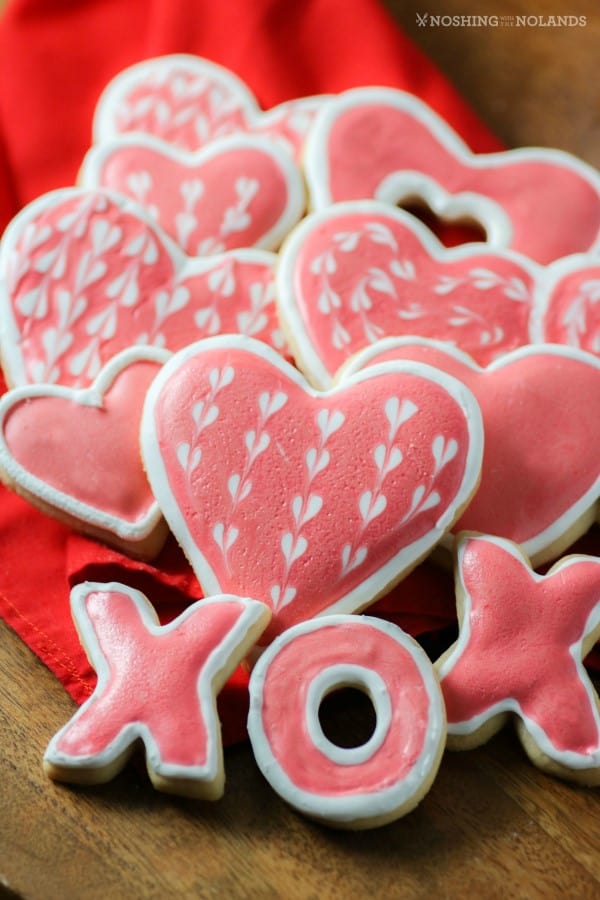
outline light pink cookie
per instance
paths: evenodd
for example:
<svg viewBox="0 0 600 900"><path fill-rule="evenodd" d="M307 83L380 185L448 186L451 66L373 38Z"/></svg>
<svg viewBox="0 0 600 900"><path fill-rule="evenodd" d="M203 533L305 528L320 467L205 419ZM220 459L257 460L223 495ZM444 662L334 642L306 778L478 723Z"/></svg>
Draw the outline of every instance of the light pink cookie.
<svg viewBox="0 0 600 900"><path fill-rule="evenodd" d="M426 227L406 213L369 200L338 204L307 217L292 233L283 246L277 276L277 300L285 331L299 367L318 388L329 387L338 368L357 351L385 336L418 335L451 342L472 355L483 366L504 353L528 342L533 289L540 267L515 254L466 245L447 251Z"/></svg>
<svg viewBox="0 0 600 900"><path fill-rule="evenodd" d="M253 596L272 607L273 617L266 639L295 623L324 612L352 612L367 606L425 557L459 515L476 487L482 451L480 413L469 392L450 377L425 367L393 363L361 372L341 386L323 394L313 391L299 373L265 345L239 336L223 336L198 342L175 355L154 382L146 402L142 425L142 450L146 471L159 504L207 595L224 591Z"/></svg>
<svg viewBox="0 0 600 900"><path fill-rule="evenodd" d="M286 631L264 652L253 670L250 682L251 707L247 726L257 764L275 791L297 810L326 824L349 829L364 829L383 825L411 812L426 794L436 775L445 744L445 714L439 686L432 667L423 650L397 626L372 617L334 615L302 623ZM320 705L327 694L350 686L367 694L375 710L375 731L366 743L350 748L341 747L327 739L319 720Z"/></svg>
<svg viewBox="0 0 600 900"><path fill-rule="evenodd" d="M190 256L204 256L244 247L276 250L293 225L297 223L305 210L305 193L301 173L286 151L280 149L265 138L237 135L214 141L207 147L193 154L183 153L151 137L130 135L94 146L85 157L79 177L80 184L88 188L106 188L120 193L139 203L157 224Z"/></svg>
<svg viewBox="0 0 600 900"><path fill-rule="evenodd" d="M535 567L556 558L591 526L596 516L600 494L600 416L600 359L576 349L554 345L530 345L507 354L482 370L470 357L446 344L417 338L386 339L355 356L341 372L341 380L364 367L391 360L412 360L434 366L463 382L473 393L479 403L484 425L485 440L481 484L454 530L466 530L498 535L522 545Z"/></svg>
<svg viewBox="0 0 600 900"><path fill-rule="evenodd" d="M91 386L80 390L56 385L30 385L8 391L0 401L0 476L5 483L32 503L76 529L106 542L139 558L152 558L160 551L168 532L143 470L139 449L139 429L143 403L148 387L169 355L164 351L148 348L137 348L123 352L109 362Z"/></svg>
<svg viewBox="0 0 600 900"><path fill-rule="evenodd" d="M387 88L358 88L339 95L323 108L310 132L305 151L306 170L313 207L320 209L334 202L371 197L396 205L420 200L442 219L478 222L485 230L488 242L494 249L510 248L544 264L570 254L600 250L600 176L596 170L575 157L556 149L526 148L475 156L440 117L413 95Z"/></svg>
<svg viewBox="0 0 600 900"><path fill-rule="evenodd" d="M532 318L532 336L534 340L566 344L600 355L600 261L589 255L584 254L566 258L547 268L543 273L536 290L536 301Z"/></svg>
<svg viewBox="0 0 600 900"><path fill-rule="evenodd" d="M192 604L175 620L161 627L152 606L143 594L119 583L98 584L86 582L71 589L71 605L74 622L98 681L95 692L51 741L44 756L44 769L52 779L82 784L106 783L122 770L140 740L144 745L148 774L155 788L162 791L213 800L220 798L224 788L223 753L215 697L262 631L269 619L269 609L256 601L230 596L213 597Z"/></svg>
<svg viewBox="0 0 600 900"><path fill-rule="evenodd" d="M113 79L100 97L94 119L94 140L100 143L126 133L148 134L183 150L194 152L216 138L235 133L263 134L299 160L306 135L316 115L328 99L324 96L298 98L279 105L266 112L262 111L248 86L231 71L208 60L192 55L175 54L143 61L124 70Z"/></svg>
<svg viewBox="0 0 600 900"><path fill-rule="evenodd" d="M600 701L583 667L583 659L600 636L600 558L572 555L555 564L544 577L535 573L525 555L512 542L489 536L466 535L458 540L455 571L460 630L458 640L437 663L448 717L448 744L456 749L467 749L484 743L511 718L515 718L520 739L531 761L547 772L588 784L600 784Z"/></svg>
<svg viewBox="0 0 600 900"><path fill-rule="evenodd" d="M186 257L136 205L114 193L66 188L43 196L25 208L9 225L0 244L0 271L1 351L5 377L11 386L43 381L83 387L92 382L104 364L119 351L133 345L148 345L175 350L199 338L222 332L240 332L262 339L283 350L285 345L278 323L273 284L273 255L259 250L240 250L202 260Z"/></svg>

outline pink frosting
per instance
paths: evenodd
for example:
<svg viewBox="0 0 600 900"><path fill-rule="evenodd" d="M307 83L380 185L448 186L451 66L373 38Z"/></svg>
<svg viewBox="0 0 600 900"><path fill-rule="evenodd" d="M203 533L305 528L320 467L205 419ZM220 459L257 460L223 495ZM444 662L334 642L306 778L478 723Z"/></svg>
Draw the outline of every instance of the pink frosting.
<svg viewBox="0 0 600 900"><path fill-rule="evenodd" d="M521 349L499 360L487 369L481 370L465 356L437 344L408 339L384 343L356 360L356 366L394 359L407 359L428 363L458 378L472 390L480 406L484 422L485 440L481 483L476 494L455 527L455 531L468 530L502 536L524 545L528 554L547 559L546 549L595 505L600 494L600 464L597 449L600 444L600 363L593 356L568 348L532 346Z"/></svg>
<svg viewBox="0 0 600 900"><path fill-rule="evenodd" d="M264 677L261 709L262 727L272 755L298 789L331 797L379 792L407 778L423 750L429 723L431 701L411 652L391 637L357 618L332 630L325 624L318 630L298 635L281 649L270 663ZM307 727L308 689L315 678L330 666L350 664L375 672L382 680L392 701L391 714L384 739L366 761L352 765L335 764L315 742Z"/></svg>
<svg viewBox="0 0 600 900"><path fill-rule="evenodd" d="M26 208L5 232L0 253L0 300L7 325L2 347L3 363L8 381L13 385L42 382L81 386L91 383L107 360L130 345L145 344L175 350L198 338L221 332L246 332L279 348L284 347L273 299L272 255L247 249L204 260L192 260L180 253L149 220L123 198L95 191L67 189L46 195Z"/></svg>
<svg viewBox="0 0 600 900"><path fill-rule="evenodd" d="M168 626L159 626L152 610L145 598L125 586L116 584L96 585L79 585L75 590L74 614L83 640L99 675L98 685L92 697L54 738L46 755L53 762L65 765L103 768L140 736L147 745L149 767L177 776L191 777L196 768L214 769L219 736L214 704L214 682L242 639L246 628L236 633L249 611L260 605L238 598L210 598L195 604Z"/></svg>
<svg viewBox="0 0 600 900"><path fill-rule="evenodd" d="M501 218L506 239L502 243L543 264L572 253L586 252L598 244L600 225L600 181L592 169L568 154L536 148L477 156L472 155L447 125L422 103L410 95L383 89L361 89L342 95L332 102L311 139L308 162L310 181L319 206L343 200L376 197L396 202L422 195L424 176L437 196L443 191L446 196L470 195L461 208L462 213L479 221L491 231ZM398 185L398 175L402 176L402 189Z"/></svg>
<svg viewBox="0 0 600 900"><path fill-rule="evenodd" d="M143 469L139 449L139 426L144 398L150 384L160 368L159 361L136 358L117 370L102 390L79 392L67 388L41 387L21 388L5 395L2 410L2 442L0 449L3 465L22 487L53 505L66 508L84 522L90 518L85 506L107 517L107 525L118 529L118 523L135 524L149 514L155 502ZM63 496L57 499L56 491Z"/></svg>
<svg viewBox="0 0 600 900"><path fill-rule="evenodd" d="M525 559L507 542L484 537L465 539L459 548L458 565L461 592L465 600L465 615L456 649L441 667L441 683L451 733L465 733L471 725L480 725L499 712L512 710L523 718L544 751L546 740L557 756L568 752L597 759L600 766L600 723L593 690L581 663L581 643L586 634L600 627L600 559L572 556L559 564L545 577L535 576Z"/></svg>
<svg viewBox="0 0 600 900"><path fill-rule="evenodd" d="M226 336L200 343L175 355L154 384L143 415L142 446L146 469L159 504L207 592L219 590L256 597L275 611L269 637L294 623L341 603L346 612L366 605L406 568L427 552L451 523L458 505L465 502L475 483L480 457L478 412L470 397L432 372L401 368L358 376L357 383L323 394L312 393L298 373L258 343Z"/></svg>
<svg viewBox="0 0 600 900"><path fill-rule="evenodd" d="M116 191L139 203L189 256L203 256L243 247L275 249L303 212L304 202L300 173L285 153L280 153L267 142L233 137L216 142L196 156L178 155L170 148L141 136L124 141L117 140L94 147L85 159L81 175L82 184L91 188L102 187Z"/></svg>
<svg viewBox="0 0 600 900"><path fill-rule="evenodd" d="M355 201L309 216L283 249L277 293L283 315L297 345L300 362L320 386L326 386L341 365L358 350L385 336L418 335L448 341L469 352L478 363L484 366L503 353L528 343L534 273L525 261L506 253L469 249L446 251L410 216L373 201Z"/></svg>

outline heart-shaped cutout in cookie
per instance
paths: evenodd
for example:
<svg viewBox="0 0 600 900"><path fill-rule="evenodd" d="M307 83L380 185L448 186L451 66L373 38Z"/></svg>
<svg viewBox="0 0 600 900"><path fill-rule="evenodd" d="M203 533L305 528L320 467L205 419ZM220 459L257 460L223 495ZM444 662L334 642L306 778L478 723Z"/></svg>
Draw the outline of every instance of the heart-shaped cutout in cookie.
<svg viewBox="0 0 600 900"><path fill-rule="evenodd" d="M143 470L139 447L139 429L143 403L149 386L170 354L163 351L148 349L133 349L119 354L102 371L92 386L80 390L54 385L34 385L17 388L6 393L0 401L0 471L5 482L32 503L75 528L141 558L151 558L159 552L168 532Z"/></svg>
<svg viewBox="0 0 600 900"><path fill-rule="evenodd" d="M463 382L474 394L479 404L484 423L485 445L480 487L454 529L477 532L507 538L521 545L536 567L556 558L592 525L600 496L600 416L600 359L576 349L554 345L529 345L499 358L486 369L481 369L465 354L447 345L431 341L406 338L385 340L356 355L341 373L341 380L367 366L393 360L411 360L434 366Z"/></svg>
<svg viewBox="0 0 600 900"><path fill-rule="evenodd" d="M306 135L316 115L328 98L320 96L293 99L264 112L260 109L256 99L246 84L231 71L206 59L188 54L172 54L144 61L122 71L108 85L99 100L94 119L94 139L100 143L126 133L148 134L185 151L195 152L216 138L235 133L262 134L286 150L299 161Z"/></svg>
<svg viewBox="0 0 600 900"><path fill-rule="evenodd" d="M84 159L79 180L84 187L114 190L139 203L159 226L190 256L205 256L245 246L275 251L291 228L301 218L305 205L304 186L299 169L287 153L263 138L236 136L220 139L194 154L186 154L149 137L133 135L93 146Z"/></svg>
<svg viewBox="0 0 600 900"><path fill-rule="evenodd" d="M80 386L89 385L112 356L131 345L155 346L174 351L197 339L221 332L248 334L284 349L274 301L273 254L256 250L240 250L201 260L186 257L136 205L114 193L71 188L49 193L30 204L9 225L0 244L0 306L3 322L0 336L4 373L10 386L41 382Z"/></svg>
<svg viewBox="0 0 600 900"><path fill-rule="evenodd" d="M263 344L236 336L223 336L199 342L178 352L158 375L148 395L142 422L142 452L150 483L166 518L193 567L206 595L225 589L262 600L274 610L268 639L292 624L327 611L357 611L372 602L429 552L463 509L477 484L482 448L479 411L470 393L455 380L428 367L394 363L362 372L341 387L325 393L314 392L298 372Z"/></svg>
<svg viewBox="0 0 600 900"><path fill-rule="evenodd" d="M308 138L305 152L307 177L313 206L319 209L340 201L373 197L396 205L421 199L439 216L460 214L483 225L491 247L513 249L544 265L572 253L596 251L600 248L600 177L596 170L566 152L541 148L526 148L480 155L473 155L452 129L423 102L405 92L382 88L356 88L331 99L318 116Z"/></svg>
<svg viewBox="0 0 600 900"><path fill-rule="evenodd" d="M417 335L447 341L468 352L482 366L504 353L528 343L533 288L539 268L517 254L465 246L446 251L428 229L407 214L372 200L337 204L307 217L294 231L282 249L277 279L277 295L282 321L297 362L312 383L321 388L329 387L338 368L359 350L386 336Z"/></svg>

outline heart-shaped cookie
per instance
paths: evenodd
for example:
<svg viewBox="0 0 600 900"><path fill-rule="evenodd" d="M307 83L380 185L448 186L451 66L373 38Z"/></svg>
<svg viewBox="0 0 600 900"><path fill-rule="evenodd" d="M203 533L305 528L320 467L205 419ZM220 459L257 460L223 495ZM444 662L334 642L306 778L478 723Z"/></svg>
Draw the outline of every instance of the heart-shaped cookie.
<svg viewBox="0 0 600 900"><path fill-rule="evenodd" d="M504 537L521 545L535 567L556 558L591 526L596 514L600 492L600 415L600 359L576 349L557 345L532 345L521 348L497 360L486 369L481 369L465 354L447 345L423 339L385 339L357 354L340 373L341 380L367 366L393 360L411 360L434 366L463 382L474 394L479 404L484 423L485 445L480 487L454 529L477 532Z"/></svg>
<svg viewBox="0 0 600 900"><path fill-rule="evenodd" d="M147 136L131 135L105 142L92 148L85 157L79 177L80 184L88 188L109 188L139 203L159 226L190 256L204 256L244 247L275 250L294 224L300 219L305 207L304 185L300 171L287 152L270 143L266 138L236 135L213 141L210 145L194 154L186 154Z"/></svg>
<svg viewBox="0 0 600 900"><path fill-rule="evenodd" d="M383 88L358 88L343 93L325 105L312 127L305 147L305 164L313 207L322 208L334 202L373 197L396 205L421 200L443 219L477 221L486 231L488 242L493 248L511 248L544 265L569 254L600 250L600 177L597 171L570 154L554 149L526 148L474 156L453 130L422 101L405 92Z"/></svg>
<svg viewBox="0 0 600 900"><path fill-rule="evenodd" d="M132 555L148 559L159 553L168 532L143 470L139 449L139 429L143 403L148 387L169 355L165 350L134 348L114 357L101 372L92 386L79 390L57 385L30 385L8 391L0 401L0 473L4 482L35 505L78 530L107 542Z"/></svg>
<svg viewBox="0 0 600 900"><path fill-rule="evenodd" d="M589 255L583 254L564 259L547 268L540 279L536 291L536 299L531 324L533 340L567 344L600 355L600 261Z"/></svg>
<svg viewBox="0 0 600 900"><path fill-rule="evenodd" d="M134 345L149 345L175 350L199 338L222 332L242 332L284 348L274 302L273 255L259 250L241 250L201 260L186 257L136 205L118 195L107 192L71 188L48 193L25 208L8 227L0 245L0 293L2 362L8 383L12 386L36 382L83 386L91 384L105 362L121 350Z"/></svg>
<svg viewBox="0 0 600 900"><path fill-rule="evenodd" d="M263 134L299 159L305 138L316 114L328 99L324 96L298 98L281 104L266 112L262 111L248 86L231 71L206 59L188 54L174 54L143 61L122 71L108 85L99 100L94 119L94 140L101 143L121 134L134 132L151 135L183 150L196 151L218 137L234 133Z"/></svg>
<svg viewBox="0 0 600 900"><path fill-rule="evenodd" d="M426 556L464 508L477 483L482 450L480 412L470 393L455 380L428 367L394 363L363 371L325 394L313 391L300 374L267 346L237 335L207 339L178 352L160 373L149 392L142 421L142 452L146 470L159 505L194 569L206 595L225 590L259 599L274 610L268 639L294 623L327 611L356 611L368 605Z"/></svg>
<svg viewBox="0 0 600 900"><path fill-rule="evenodd" d="M468 352L482 366L504 353L528 343L533 290L539 267L508 251L493 251L472 245L446 250L427 228L410 215L377 202L365 200L338 204L307 217L292 233L282 249L277 278L277 299L284 328L297 363L312 383L321 388L329 387L338 368L360 349L386 336L417 335L447 341Z"/></svg>

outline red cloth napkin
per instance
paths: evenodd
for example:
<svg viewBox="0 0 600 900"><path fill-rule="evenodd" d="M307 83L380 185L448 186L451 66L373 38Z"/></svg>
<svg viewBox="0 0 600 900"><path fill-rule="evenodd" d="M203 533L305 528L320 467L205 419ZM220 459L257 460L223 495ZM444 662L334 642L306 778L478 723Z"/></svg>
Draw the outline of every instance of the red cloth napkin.
<svg viewBox="0 0 600 900"><path fill-rule="evenodd" d="M82 158L90 142L92 114L100 92L115 73L142 59L172 52L193 52L226 66L247 82L265 108L296 96L333 92L364 84L390 85L415 92L446 118L475 151L497 150L500 144L476 118L437 69L407 39L376 0L305 0L291 5L287 0L64 0L10 0L0 26L0 231L21 206L45 191L73 184ZM79 704L89 696L96 681L75 632L69 609L69 586L82 580L122 580L146 592L165 622L202 594L197 582L173 539L153 565L140 564L76 534L35 510L18 497L0 487L0 614L55 674ZM451 577L426 572L414 576L381 604L381 614L401 622L417 634L454 621ZM220 705L226 743L245 735L246 677L240 669L221 694Z"/></svg>

